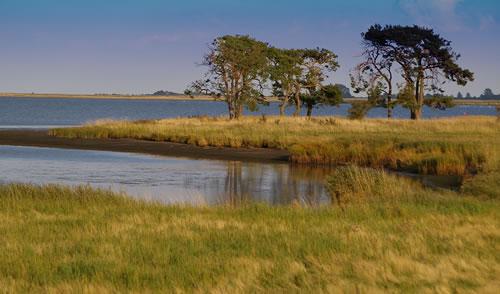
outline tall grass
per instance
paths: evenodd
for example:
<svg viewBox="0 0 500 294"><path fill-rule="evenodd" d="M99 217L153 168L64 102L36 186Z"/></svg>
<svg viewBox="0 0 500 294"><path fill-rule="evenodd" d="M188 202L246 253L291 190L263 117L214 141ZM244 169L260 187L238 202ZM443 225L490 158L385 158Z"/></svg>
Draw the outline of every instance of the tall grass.
<svg viewBox="0 0 500 294"><path fill-rule="evenodd" d="M359 121L327 117L321 117L312 119L268 117L264 119L256 117L248 117L234 121L215 117L197 117L134 122L124 121L102 121L75 128L50 130L51 135L70 138L104 138L108 139L125 138L183 143L201 146L230 147L237 148L244 147L275 148L289 150L291 161L297 163L329 165L350 164L379 168L383 167L426 174L465 176L497 169L500 165L500 125L494 117L473 117L438 119L417 121L374 119Z"/></svg>
<svg viewBox="0 0 500 294"><path fill-rule="evenodd" d="M0 185L0 290L7 292L306 292L497 292L500 286L499 275L498 243L500 239L498 201L444 194L430 194L426 197L401 197L399 202L373 201L368 205L354 202L340 209L336 206L317 209L252 205L237 208L223 207L169 207L139 202L105 191L85 187L69 188L56 186ZM361 190L385 194L391 190L376 191L366 186ZM397 184L385 176L380 181L373 175L374 181ZM344 175L353 179L366 175L364 170L355 176Z"/></svg>
<svg viewBox="0 0 500 294"><path fill-rule="evenodd" d="M382 170L352 166L345 166L334 169L327 179L327 188L331 195L333 202L339 205L350 204L367 204L372 205L375 203L404 203L425 200L431 197L436 199L445 196L449 196L453 198L462 197L476 197L480 199L498 199L500 195L500 173L496 172L479 175L473 178L467 179L459 191L455 191L442 188L434 188L426 187L421 183L412 179Z"/></svg>

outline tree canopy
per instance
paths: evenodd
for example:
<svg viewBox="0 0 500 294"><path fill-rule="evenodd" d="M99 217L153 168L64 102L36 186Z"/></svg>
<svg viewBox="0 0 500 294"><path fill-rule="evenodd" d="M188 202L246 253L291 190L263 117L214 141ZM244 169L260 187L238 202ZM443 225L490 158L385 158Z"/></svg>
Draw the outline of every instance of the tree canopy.
<svg viewBox="0 0 500 294"><path fill-rule="evenodd" d="M284 115L286 106L293 101L293 97L300 94L301 86L302 88L301 81L303 75L304 69L303 70L304 55L302 50L288 49L283 49L271 47L268 52L268 57L270 61L270 78L272 82L272 88L273 94L280 99L280 115Z"/></svg>
<svg viewBox="0 0 500 294"><path fill-rule="evenodd" d="M204 79L193 82L185 92L186 94L199 93L210 95L227 103L230 119L239 118L242 114L244 107L254 111L260 103L268 103L264 98L264 92L270 81L272 94L280 100L280 114L284 115L286 106L292 101L296 108L295 114L300 116L302 104L301 97L316 97L309 104L332 104L339 90L336 86L333 93L333 86L327 87L323 85L330 73L338 69L337 55L325 48L305 49L285 49L272 47L265 43L254 39L248 36L234 35L236 36L227 35L214 40L203 60L202 65L208 68Z"/></svg>
<svg viewBox="0 0 500 294"><path fill-rule="evenodd" d="M244 107L251 109L255 109L259 103L263 101L263 84L268 75L267 44L256 40L248 36L235 35L235 36L226 35L215 39L209 47L209 50L203 59L202 65L207 67L208 69L204 79L196 81L191 85L190 90L210 95L216 98L225 100L228 106L229 116L231 119L241 117Z"/></svg>
<svg viewBox="0 0 500 294"><path fill-rule="evenodd" d="M429 28L414 26L388 25L383 27L380 25L372 25L362 36L365 42L369 42L373 47L382 50L382 59L387 62L392 63L396 63L399 67L402 77L406 84L403 88L407 91L412 87L415 94L408 96L405 92L406 102L412 101L405 104L410 107L411 114L411 118L416 119L420 118L426 90L439 94L443 92L441 86L446 81L452 81L459 85L466 85L469 81L473 81L474 77L471 71L463 68L458 65L459 54L453 51L451 43Z"/></svg>
<svg viewBox="0 0 500 294"><path fill-rule="evenodd" d="M307 117L311 117L313 108L317 106L322 105L336 106L343 102L342 92L339 87L335 85L330 84L328 85L322 86L317 90L311 91L301 95L302 103L306 106L307 110Z"/></svg>

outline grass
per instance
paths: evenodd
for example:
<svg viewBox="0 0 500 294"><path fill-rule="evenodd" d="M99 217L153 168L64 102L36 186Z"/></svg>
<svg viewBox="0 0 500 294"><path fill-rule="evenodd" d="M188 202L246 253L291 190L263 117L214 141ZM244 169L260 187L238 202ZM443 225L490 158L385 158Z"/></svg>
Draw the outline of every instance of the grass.
<svg viewBox="0 0 500 294"><path fill-rule="evenodd" d="M50 130L50 135L72 138L130 138L144 140L165 141L191 144L200 146L251 147L286 149L291 153L291 161L296 163L333 165L346 164L414 172L424 174L466 176L500 169L500 124L495 117L470 117L424 120L420 121L373 119L358 121L328 117L320 117L311 119L268 117L262 117L248 117L235 121L230 121L224 118L203 117L170 119L150 121L101 121L74 128Z"/></svg>
<svg viewBox="0 0 500 294"><path fill-rule="evenodd" d="M345 201L339 206L318 208L276 207L253 205L241 207L170 207L135 201L120 195L87 187L35 186L14 184L0 186L0 286L6 292L201 292L420 292L424 291L441 292L469 291L497 293L500 288L500 257L498 248L500 237L499 199L478 198L452 192L427 190L413 183L400 181L388 174L375 172L364 183L368 170L345 167L334 176L346 181L330 181L330 189L363 196L360 201ZM392 189L380 190L377 186L392 184ZM361 183L362 189L352 189L351 183ZM366 201L368 195L378 201Z"/></svg>

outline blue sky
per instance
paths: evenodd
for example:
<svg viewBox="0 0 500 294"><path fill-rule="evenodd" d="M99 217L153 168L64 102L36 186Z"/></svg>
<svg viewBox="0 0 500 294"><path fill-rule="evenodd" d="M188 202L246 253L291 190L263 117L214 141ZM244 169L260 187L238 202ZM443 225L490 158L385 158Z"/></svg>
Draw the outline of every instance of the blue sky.
<svg viewBox="0 0 500 294"><path fill-rule="evenodd" d="M473 95L480 94L487 86L500 93L500 0L383 0L371 1L351 0L347 1L323 0L300 1L296 0L252 1L229 0L197 1L193 0L173 1L147 0L0 0L0 92L128 93L148 93L160 89L181 91L192 81L200 77L203 70L195 64L201 60L209 42L217 36L228 34L247 34L280 47L300 48L307 47L324 47L338 53L341 69L332 76L332 81L349 84L348 73L359 60L360 46L360 33L374 23L389 24L417 24L431 26L438 32L453 42L453 46L462 56L460 63L475 72L477 80L463 89L452 85L447 87L450 93L470 91Z"/></svg>

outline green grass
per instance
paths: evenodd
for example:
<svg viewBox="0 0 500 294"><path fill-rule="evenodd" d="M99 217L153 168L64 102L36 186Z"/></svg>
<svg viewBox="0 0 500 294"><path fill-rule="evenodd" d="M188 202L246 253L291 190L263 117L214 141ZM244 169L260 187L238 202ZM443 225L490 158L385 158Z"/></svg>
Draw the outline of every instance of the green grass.
<svg viewBox="0 0 500 294"><path fill-rule="evenodd" d="M499 244L500 240L499 200L459 193L429 190L414 183L402 182L387 174L352 168L344 168L334 175L340 181L330 180L330 190L339 190L343 200L348 195L362 197L359 201L343 201L341 205L316 209L295 207L271 207L260 205L250 205L242 207L170 207L135 201L120 195L86 187L68 188L57 186L0 185L0 290L7 292L190 292L194 291L211 292L418 292L426 291L439 292L471 291L497 293L500 288Z"/></svg>
<svg viewBox="0 0 500 294"><path fill-rule="evenodd" d="M500 169L500 124L495 117L466 117L416 121L375 119L356 121L327 117L312 118L247 117L236 121L229 121L223 118L200 117L131 122L125 121L102 121L76 128L56 129L50 131L50 135L72 138L130 138L142 140L167 141L203 146L248 147L274 148L287 149L291 154L291 161L298 163L329 165L350 164L361 166L407 171L423 174L467 176Z"/></svg>

